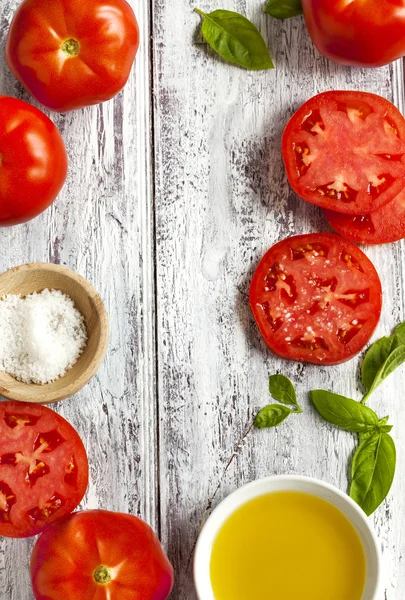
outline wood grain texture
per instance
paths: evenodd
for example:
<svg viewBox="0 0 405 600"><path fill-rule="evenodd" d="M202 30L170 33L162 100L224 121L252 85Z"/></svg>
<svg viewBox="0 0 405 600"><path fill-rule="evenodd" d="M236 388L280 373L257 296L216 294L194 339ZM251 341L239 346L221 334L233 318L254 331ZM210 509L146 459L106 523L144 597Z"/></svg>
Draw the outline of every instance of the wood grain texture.
<svg viewBox="0 0 405 600"><path fill-rule="evenodd" d="M382 94L404 109L402 67L400 63L379 70L356 70L333 65L317 53L310 42L301 17L282 22L266 18L258 1L225 0L198 6L205 11L223 8L243 12L257 24L268 41L277 68L273 71L251 73L224 63L203 44L199 32L200 18L192 12L194 0L178 0L175 4L157 0L154 11L154 41L158 321L160 450L160 491L162 536L178 575L173 599L190 600L194 598L190 557L202 523L212 508L234 488L258 477L278 473L297 473L319 477L345 490L347 483L346 462L354 446L352 436L323 424L309 405L307 391L320 387L360 398L357 359L338 367L328 368L286 362L271 355L261 340L248 307L248 290L252 274L261 256L273 243L289 235L329 229L317 208L299 200L287 183L280 152L280 135L290 115L310 96L329 89L358 89ZM400 600L405 589L403 507L405 484L403 473L404 442L399 435L404 410L401 399L405 376L403 372L385 383L370 402L381 414L389 413L398 427L394 431L399 457L398 473L391 495L374 517L385 559L386 600ZM376 338L404 319L403 243L365 250L381 274L385 296L383 315ZM258 409L268 403L268 375L280 371L292 378L306 412L292 417L276 430L250 432L240 444Z"/></svg>
<svg viewBox="0 0 405 600"><path fill-rule="evenodd" d="M125 91L113 102L66 115L51 115L66 140L70 158L69 182L52 208L29 224L0 231L0 271L31 260L65 264L85 276L102 295L111 320L110 351L97 377L81 392L56 408L78 429L89 451L92 482L82 507L101 507L140 515L159 531L177 573L173 600L193 600L191 555L200 527L213 506L236 487L255 478L274 473L296 473L316 476L345 489L347 459L353 448L353 438L322 423L308 404L307 391L318 386L360 398L357 359L339 367L325 368L288 363L274 357L263 345L250 313L247 296L252 273L264 251L277 240L293 234L329 229L317 208L300 201L288 186L281 160L280 135L289 116L309 96L328 89L356 89L380 93L404 109L402 63L377 70L354 70L331 64L314 51L301 17L283 23L266 17L258 0L225 0L199 6L204 11L222 7L242 12L257 23L268 42L277 70L251 73L219 61L201 40L199 22L190 0L142 2L132 0L143 36L135 70ZM384 600L402 600L405 583L405 528L403 460L405 445L398 432L405 417L401 391L405 380L403 372L383 384L370 401L378 413L391 415L398 452L398 471L391 495L373 518L384 553L386 590ZM404 319L404 242L365 250L381 274L385 296L383 317L376 338ZM278 370L292 378L305 411L273 431L247 432L257 410L268 403L267 377ZM0 600L31 600L28 567L31 541L0 539ZM1 62L0 93L29 99ZM4 0L0 8L0 52L2 56L7 27L18 0ZM151 34L153 38L153 71L149 49ZM149 101L153 86L154 104Z"/></svg>
<svg viewBox="0 0 405 600"><path fill-rule="evenodd" d="M91 282L104 300L111 324L109 352L97 376L77 395L57 405L57 410L73 424L83 438L90 460L90 486L82 506L130 512L146 519L154 528L158 528L156 466L157 462L155 382L153 219L149 34L149 4L131 1L139 22L142 38L136 66L124 91L114 100L99 106L63 115L50 115L60 129L66 143L70 162L67 184L52 208L30 223L14 228L0 230L0 271L30 261L47 261L64 264L78 272ZM0 542L0 600L32 600L28 566L32 541L9 540L2 538ZM0 93L32 101L10 74L2 57L0 64ZM19 0L4 0L0 5L0 56L3 57L6 31Z"/></svg>

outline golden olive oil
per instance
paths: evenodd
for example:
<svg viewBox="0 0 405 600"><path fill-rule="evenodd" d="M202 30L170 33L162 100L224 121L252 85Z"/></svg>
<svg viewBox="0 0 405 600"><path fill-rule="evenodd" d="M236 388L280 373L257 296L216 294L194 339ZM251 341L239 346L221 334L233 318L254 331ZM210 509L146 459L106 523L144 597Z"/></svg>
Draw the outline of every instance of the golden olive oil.
<svg viewBox="0 0 405 600"><path fill-rule="evenodd" d="M347 518L332 504L309 494L297 492L277 492L258 497L242 506L225 522L214 543L211 558L210 571L215 600L361 600L365 584L366 562L364 550L359 536Z"/></svg>

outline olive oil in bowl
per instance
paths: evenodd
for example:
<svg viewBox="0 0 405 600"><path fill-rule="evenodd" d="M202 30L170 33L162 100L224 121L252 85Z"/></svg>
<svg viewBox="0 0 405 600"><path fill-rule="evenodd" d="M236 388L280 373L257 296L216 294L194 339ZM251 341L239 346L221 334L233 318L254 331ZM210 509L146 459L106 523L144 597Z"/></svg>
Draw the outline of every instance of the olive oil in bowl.
<svg viewBox="0 0 405 600"><path fill-rule="evenodd" d="M236 510L223 524L213 544L210 562L210 577L215 600L362 600L366 577L366 559L362 542L354 527L341 511L329 502L311 494L293 491L284 491L266 494L249 501Z"/></svg>

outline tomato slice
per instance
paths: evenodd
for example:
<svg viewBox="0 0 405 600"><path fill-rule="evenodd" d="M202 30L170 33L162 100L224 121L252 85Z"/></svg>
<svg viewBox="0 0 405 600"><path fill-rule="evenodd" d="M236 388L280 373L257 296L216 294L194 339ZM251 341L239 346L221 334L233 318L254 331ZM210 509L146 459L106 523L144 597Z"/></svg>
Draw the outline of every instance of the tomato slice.
<svg viewBox="0 0 405 600"><path fill-rule="evenodd" d="M88 463L86 451L78 434L64 418L44 406L9 401L0 403L0 536L17 538L33 536L41 532L52 522L70 513L80 502L87 488L88 482Z"/></svg>
<svg viewBox="0 0 405 600"><path fill-rule="evenodd" d="M284 132L282 144L283 157L289 181L295 192L307 201L328 209L347 214L369 214L391 201L405 186L405 120L395 106L387 100L374 94L352 91L334 91L320 94L310 99L292 116Z"/></svg>
<svg viewBox="0 0 405 600"><path fill-rule="evenodd" d="M292 360L329 365L338 364L351 358L360 351L370 338L379 320L382 306L382 290L378 274L370 261L358 247L335 234L315 233L288 238L276 244L265 255L256 270L250 287L250 304L260 331L268 347L277 355Z"/></svg>
<svg viewBox="0 0 405 600"><path fill-rule="evenodd" d="M335 231L347 239L355 242L367 244L383 244L397 241L405 238L405 188L388 204L369 215L347 215L324 209L324 215L328 222Z"/></svg>

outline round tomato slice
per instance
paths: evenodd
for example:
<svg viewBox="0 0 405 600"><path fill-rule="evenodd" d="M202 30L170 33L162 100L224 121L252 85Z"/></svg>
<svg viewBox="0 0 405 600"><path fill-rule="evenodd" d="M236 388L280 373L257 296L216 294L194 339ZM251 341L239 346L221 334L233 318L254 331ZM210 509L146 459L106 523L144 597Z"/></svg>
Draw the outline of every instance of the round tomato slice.
<svg viewBox="0 0 405 600"><path fill-rule="evenodd" d="M33 218L50 206L60 192L66 179L68 163L67 155L63 140L57 128L48 117L36 108L20 100L0 95L0 226L7 226L19 224Z"/></svg>
<svg viewBox="0 0 405 600"><path fill-rule="evenodd" d="M358 247L334 234L317 233L291 237L279 242L266 253L255 272L250 289L250 303L254 316L265 342L274 353L282 357L293 360L328 365L338 364L351 358L360 351L370 338L379 320L382 306L382 290L378 274L370 261Z"/></svg>
<svg viewBox="0 0 405 600"><path fill-rule="evenodd" d="M347 239L358 243L371 244L382 244L394 242L405 238L405 190L402 190L390 203L369 215L347 215L328 210L324 210L324 215L328 222L335 231Z"/></svg>
<svg viewBox="0 0 405 600"><path fill-rule="evenodd" d="M117 94L127 82L139 44L139 29L133 10L125 0L23 0L17 10L10 26L6 44L6 57L10 69L30 94L49 109L57 111L69 111L108 100Z"/></svg>
<svg viewBox="0 0 405 600"><path fill-rule="evenodd" d="M328 209L347 214L369 214L391 201L405 186L405 119L393 104L381 97L370 93L350 91L337 91L319 94L308 101L292 116L284 132L282 144L283 157L289 181L295 192L307 201Z"/></svg>
<svg viewBox="0 0 405 600"><path fill-rule="evenodd" d="M165 600L169 595L173 585L173 570L154 532L145 522L134 516L100 510L76 512L48 528L39 538L33 550L31 561L31 572L33 588L36 600L61 600L65 599L90 600Z"/></svg>
<svg viewBox="0 0 405 600"><path fill-rule="evenodd" d="M88 485L88 463L86 451L78 434L64 418L45 406L6 401L0 403L0 536L19 538L33 536L44 530L49 524L74 510L83 497Z"/></svg>

